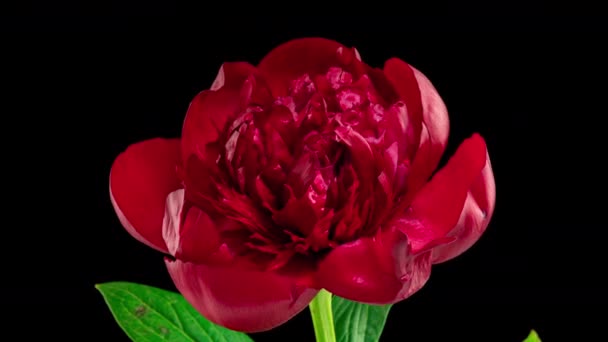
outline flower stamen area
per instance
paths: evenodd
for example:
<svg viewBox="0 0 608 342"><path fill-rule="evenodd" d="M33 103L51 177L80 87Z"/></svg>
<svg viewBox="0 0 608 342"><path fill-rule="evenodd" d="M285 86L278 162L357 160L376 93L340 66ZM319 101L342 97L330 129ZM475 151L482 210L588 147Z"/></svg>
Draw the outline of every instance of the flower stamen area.
<svg viewBox="0 0 608 342"><path fill-rule="evenodd" d="M251 101L232 119L219 139L206 149L217 152L212 167L212 195L191 196L194 202L206 210L235 219L239 225L223 232L227 236L237 236L242 253L265 254L273 268L280 267L297 255L306 256L320 255L337 246L364 236L372 235L380 228L381 220L392 205L406 190L405 184L413 149L405 143L416 132L408 123L407 107L401 102L390 103L380 95L367 75L355 78L353 73L338 67L331 67L323 74L313 75L305 74L292 81L287 95L262 103ZM264 87L264 83L250 78L254 89ZM245 209L255 210L256 214L244 214ZM249 215L246 220L238 215ZM186 186L186 191L192 193L192 189ZM207 189L198 193L210 193Z"/></svg>

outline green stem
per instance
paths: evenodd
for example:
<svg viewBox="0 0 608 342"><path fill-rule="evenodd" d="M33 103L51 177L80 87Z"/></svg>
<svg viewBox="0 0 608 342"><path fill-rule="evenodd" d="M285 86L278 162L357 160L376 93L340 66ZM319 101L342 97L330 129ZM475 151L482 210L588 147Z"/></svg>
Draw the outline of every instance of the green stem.
<svg viewBox="0 0 608 342"><path fill-rule="evenodd" d="M336 337L334 327L332 308L332 294L327 291L322 289L312 301L309 306L311 312L316 339L317 342L336 342Z"/></svg>

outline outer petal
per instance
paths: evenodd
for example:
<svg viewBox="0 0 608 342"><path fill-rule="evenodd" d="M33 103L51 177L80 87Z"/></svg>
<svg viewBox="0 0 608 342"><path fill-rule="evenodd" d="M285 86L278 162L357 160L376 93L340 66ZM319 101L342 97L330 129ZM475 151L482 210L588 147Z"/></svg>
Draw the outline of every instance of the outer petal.
<svg viewBox="0 0 608 342"><path fill-rule="evenodd" d="M427 77L416 69L400 59L392 58L385 63L384 72L393 85L400 96L406 103L409 110L413 110L415 115L422 120L422 131L418 150L413 161L408 181L409 185L409 191L412 195L422 187L436 168L447 144L449 133L449 119L446 106L435 88Z"/></svg>
<svg viewBox="0 0 608 342"><path fill-rule="evenodd" d="M436 247L432 253L432 259L433 263L438 263L446 261L455 257L461 254L473 245L480 237L488 226L494 211L496 194L495 181L489 157L487 153L486 160L486 165L469 190L464 207L457 225L448 235L457 238L454 242L449 244Z"/></svg>
<svg viewBox="0 0 608 342"><path fill-rule="evenodd" d="M227 218L222 218L216 221L212 220L210 216L202 210L195 206L185 200L184 189L180 189L173 192L167 197L165 215L163 222L162 234L166 243L169 254L181 260L190 262L210 264L229 262L232 258L230 251L222 248L222 243L220 235L220 230L230 230L229 225L235 226L237 223Z"/></svg>
<svg viewBox="0 0 608 342"><path fill-rule="evenodd" d="M380 232L374 237L367 237L342 245L331 251L319 265L317 276L317 282L320 286L337 295L351 300L375 304L382 304L395 303L408 297L420 289L429 278L431 269L430 252L417 255L412 255L406 236L394 226L390 226L385 230Z"/></svg>
<svg viewBox="0 0 608 342"><path fill-rule="evenodd" d="M215 323L237 331L252 332L257 332L269 330L285 322L307 307L318 291L296 286L290 279L268 272L260 272L229 268L217 268L178 261L165 260L170 274L177 288L185 298L191 304L204 316Z"/></svg>
<svg viewBox="0 0 608 342"><path fill-rule="evenodd" d="M413 193L420 189L428 179L436 168L444 152L448 141L449 133L449 119L447 109L442 99L428 78L419 71L412 67L420 89L422 108L423 128L418 151L412 165L412 170L408 180L409 188Z"/></svg>
<svg viewBox="0 0 608 342"><path fill-rule="evenodd" d="M216 78L212 84L210 90L214 91L219 89L225 86L240 91L243 83L251 73L252 74L256 71L255 67L250 64L246 62L225 62L221 67Z"/></svg>
<svg viewBox="0 0 608 342"><path fill-rule="evenodd" d="M228 88L223 88L217 91L203 91L196 96L192 101L185 117L182 133L182 158L184 165L192 154L196 154L203 158L205 157L207 144L216 141L220 136L226 124L238 111L240 98L239 93Z"/></svg>
<svg viewBox="0 0 608 342"><path fill-rule="evenodd" d="M303 38L293 40L278 46L266 55L258 65L258 70L266 77L270 87L274 96L282 96L286 95L290 82L304 74L308 74L312 77L314 74L323 73L331 66L342 65L338 53L339 48L346 49L342 44L334 41L322 38Z"/></svg>
<svg viewBox="0 0 608 342"><path fill-rule="evenodd" d="M216 251L219 247L219 235L215 228L214 224L207 214L195 207L186 208L183 213L184 203L184 189L180 189L171 193L167 198L162 234L167 246L169 254L184 260L184 256L193 261L203 261L207 256Z"/></svg>
<svg viewBox="0 0 608 342"><path fill-rule="evenodd" d="M162 226L165 209L165 201L168 194L182 187L176 173L176 168L180 161L180 140L156 138L133 144L117 157L112 166L110 174L110 197L115 210L121 222L130 234L138 240L158 250L167 253L167 248L162 236Z"/></svg>
<svg viewBox="0 0 608 342"><path fill-rule="evenodd" d="M475 134L470 138L466 139L448 162L446 166L437 173L417 194L410 207L400 219L402 223L402 231L408 235L414 254L438 244L438 241L445 240L447 233L455 227L461 214L469 190L478 177L485 166L487 153L485 142L481 136Z"/></svg>
<svg viewBox="0 0 608 342"><path fill-rule="evenodd" d="M418 120L422 120L421 114L422 112L421 91L414 73L414 69L407 63L397 58L391 58L385 62L384 69L384 73L402 101L406 104L409 113L413 113L417 116Z"/></svg>
<svg viewBox="0 0 608 342"><path fill-rule="evenodd" d="M182 159L185 164L192 153L199 153L204 157L206 144L217 140L227 122L240 109L243 88L247 79L256 69L249 64L244 62L223 63L210 90L200 92L191 102L184 121L182 136Z"/></svg>

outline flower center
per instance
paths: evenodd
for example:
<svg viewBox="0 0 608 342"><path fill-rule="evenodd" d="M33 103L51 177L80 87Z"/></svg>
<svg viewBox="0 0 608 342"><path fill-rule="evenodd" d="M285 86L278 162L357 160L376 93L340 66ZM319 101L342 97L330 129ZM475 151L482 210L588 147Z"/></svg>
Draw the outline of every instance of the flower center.
<svg viewBox="0 0 608 342"><path fill-rule="evenodd" d="M222 174L217 182L225 184L213 204L224 215L236 217L243 226L244 245L251 251L268 255L277 268L297 254L309 255L321 253L337 245L375 232L393 201L403 193L411 155L407 146L407 112L403 103L388 104L377 92L369 78L365 74L355 81L352 74L340 68L332 67L324 75L304 75L292 81L288 96L277 98L266 104L251 103L227 126L223 139L217 142L218 156L216 162ZM255 218L245 220L238 217L245 211L256 210Z"/></svg>

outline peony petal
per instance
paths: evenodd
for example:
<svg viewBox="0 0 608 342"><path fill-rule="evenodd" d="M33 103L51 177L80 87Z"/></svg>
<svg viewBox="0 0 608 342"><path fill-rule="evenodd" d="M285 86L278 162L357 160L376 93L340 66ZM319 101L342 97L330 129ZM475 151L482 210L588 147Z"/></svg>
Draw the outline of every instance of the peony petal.
<svg viewBox="0 0 608 342"><path fill-rule="evenodd" d="M423 286L430 276L430 252L414 255L410 253L407 237L394 226L390 226L385 230L381 231L374 237L364 237L352 242L341 245L333 250L320 262L317 274L317 283L331 293L350 300L374 304L385 304L394 303L409 297Z"/></svg>
<svg viewBox="0 0 608 342"><path fill-rule="evenodd" d="M417 120L422 120L421 114L423 106L421 98L421 89L420 89L412 67L405 62L397 58L391 58L385 62L384 69L384 73L401 99L406 104L408 113L415 113ZM385 86L384 88L389 88Z"/></svg>
<svg viewBox="0 0 608 342"><path fill-rule="evenodd" d="M397 102L384 112L385 118L383 124L385 131L385 137L389 142L396 141L398 144L398 162L409 162L417 152L417 147L420 140L422 127L420 119L408 109L407 105L402 102Z"/></svg>
<svg viewBox="0 0 608 342"><path fill-rule="evenodd" d="M314 153L310 152L302 153L302 154L292 167L292 169L287 177L287 186L293 191L294 195L298 198L304 195L309 185L314 181L318 167L318 161Z"/></svg>
<svg viewBox="0 0 608 342"><path fill-rule="evenodd" d="M375 89L384 101L384 106L387 107L398 101L400 99L400 95L396 92L395 88L392 83L388 78L386 74L381 69L368 67L366 73L371 81Z"/></svg>
<svg viewBox="0 0 608 342"><path fill-rule="evenodd" d="M308 236L311 232L318 220L317 214L312 205L310 199L305 196L298 198L294 197L292 193L283 208L274 213L272 217L275 223L279 226L294 232L298 232L303 236Z"/></svg>
<svg viewBox="0 0 608 342"><path fill-rule="evenodd" d="M269 330L285 322L307 307L318 291L298 286L289 278L280 276L271 272L261 272L230 268L219 268L178 261L165 260L168 270L177 288L187 301L192 305L206 318L215 323L237 331L252 332L257 332Z"/></svg>
<svg viewBox="0 0 608 342"><path fill-rule="evenodd" d="M423 132L421 137L418 151L412 165L412 170L408 180L410 192L414 193L423 186L436 168L444 152L448 141L449 131L449 120L446 106L437 91L428 78L419 71L412 67L420 90L422 104Z"/></svg>
<svg viewBox="0 0 608 342"><path fill-rule="evenodd" d="M374 158L375 158L373 150L367 141L356 131L350 127L339 126L334 130L338 141L348 146L354 169L361 185L361 191L369 191L375 184L374 180L377 176L375 168Z"/></svg>
<svg viewBox="0 0 608 342"><path fill-rule="evenodd" d="M162 226L162 235L166 245L169 254L174 255L179 248L180 242L180 236L179 232L181 224L181 217L184 199L184 189L179 189L172 192L167 196L165 207L165 213Z"/></svg>
<svg viewBox="0 0 608 342"><path fill-rule="evenodd" d="M162 233L169 252L173 256L182 260L194 262L208 262L211 256L219 250L220 246L220 239L219 232L215 224L207 214L195 206L189 205L184 206L184 189L180 189L173 192L167 197L165 214Z"/></svg>
<svg viewBox="0 0 608 342"><path fill-rule="evenodd" d="M309 74L312 79L315 74L325 73L330 66L338 66L343 64L337 50L341 48L346 48L341 44L334 41L322 38L302 38L293 40L278 46L266 55L258 65L258 69L262 75L266 77L272 92L275 97L287 95L289 86L291 81L305 74Z"/></svg>
<svg viewBox="0 0 608 342"><path fill-rule="evenodd" d="M433 263L440 263L451 259L461 254L472 246L481 236L487 227L490 221L494 211L496 194L495 181L489 157L489 153L486 156L486 165L469 190L464 207L457 225L448 235L457 239L452 243L434 248L432 254L432 259Z"/></svg>
<svg viewBox="0 0 608 342"><path fill-rule="evenodd" d="M187 111L182 130L182 159L185 164L192 154L196 154L205 159L207 144L215 141L219 138L228 122L239 112L243 103L243 96L242 91L247 85L247 81L250 74L249 68L237 63L225 63L222 68L213 87L218 89L217 91L207 90L200 92L191 102ZM238 68L232 64L239 64ZM222 76L225 81L222 85Z"/></svg>
<svg viewBox="0 0 608 342"><path fill-rule="evenodd" d="M416 120L422 120L422 130L417 152L413 161L408 181L409 194L414 195L426 182L436 168L447 144L449 133L449 120L445 104L428 78L418 70L398 58L392 58L385 63L384 72L393 85L403 101L408 105L408 111L412 111Z"/></svg>
<svg viewBox="0 0 608 342"><path fill-rule="evenodd" d="M487 153L485 142L481 136L475 134L463 142L444 168L437 172L429 183L424 186L417 194L407 211L399 218L401 229L408 237L412 247L412 252L416 253L425 250L446 239L446 234L456 226L464 205L469 190L485 166Z"/></svg>
<svg viewBox="0 0 608 342"><path fill-rule="evenodd" d="M240 90L244 82L249 76L255 72L255 67L250 64L246 62L227 62L223 63L215 79L210 88L210 90L215 91L225 86L232 89Z"/></svg>
<svg viewBox="0 0 608 342"><path fill-rule="evenodd" d="M131 145L117 157L112 166L110 174L110 197L115 210L121 222L130 234L138 240L162 252L168 251L162 236L162 226L165 209L165 200L169 194L182 186L177 176L176 168L180 162L180 140L156 138Z"/></svg>
<svg viewBox="0 0 608 342"><path fill-rule="evenodd" d="M283 235L281 232L268 228L274 226L271 219L252 198L241 193L232 187L223 182L217 180L212 177L213 175L205 171L211 169L198 159L193 157L188 164L186 173L194 176L186 177L185 186L185 194L186 200L191 202L204 211L212 218L217 228L223 231L228 227L233 227L227 230L248 230L252 232L258 232L268 237L276 238Z"/></svg>

